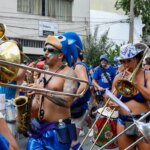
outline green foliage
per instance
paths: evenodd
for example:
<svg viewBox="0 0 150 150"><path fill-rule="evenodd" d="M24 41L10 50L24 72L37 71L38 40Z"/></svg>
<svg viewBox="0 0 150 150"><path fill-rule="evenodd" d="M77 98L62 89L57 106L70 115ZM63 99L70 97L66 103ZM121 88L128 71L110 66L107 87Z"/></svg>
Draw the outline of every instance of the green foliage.
<svg viewBox="0 0 150 150"><path fill-rule="evenodd" d="M150 35L150 1L148 0L134 0L134 13L136 17L140 16L141 14L142 18L142 21L144 25L145 23L144 31L143 31L145 36L146 35L149 33ZM127 15L129 15L130 9L130 0L117 0L115 4L116 9L119 10L117 9L121 9L126 12L124 13Z"/></svg>
<svg viewBox="0 0 150 150"><path fill-rule="evenodd" d="M99 65L99 59L102 54L107 54L109 58L110 63L114 63L114 57L119 55L120 48L113 42L109 40L108 35L109 30L104 33L100 38L101 39L97 39L96 37L97 29L96 27L94 36L89 36L87 37L88 45L89 46L84 49L84 56L85 60L88 65L93 65L94 67L98 65Z"/></svg>

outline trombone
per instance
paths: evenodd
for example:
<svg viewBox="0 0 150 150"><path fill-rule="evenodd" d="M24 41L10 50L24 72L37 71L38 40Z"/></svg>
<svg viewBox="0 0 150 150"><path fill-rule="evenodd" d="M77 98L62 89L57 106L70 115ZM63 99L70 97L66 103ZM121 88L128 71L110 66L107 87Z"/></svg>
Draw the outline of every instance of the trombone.
<svg viewBox="0 0 150 150"><path fill-rule="evenodd" d="M102 150L103 149L114 141L128 130L134 126L136 124L134 123L132 124L123 131L120 133L115 137L107 143L100 148L99 150ZM150 111L148 112L139 119L138 120L140 121L144 119L145 118L150 115ZM142 139L141 137L141 139L140 142ZM137 143L136 141L135 144ZM144 137L143 136L143 138L144 138ZM139 141L138 140L138 142L139 142Z"/></svg>
<svg viewBox="0 0 150 150"><path fill-rule="evenodd" d="M0 46L1 51L0 52L0 70L1 74L0 78L4 79L5 79L3 84L1 81L0 85L2 86L6 86L8 87L32 91L34 89L34 91L39 92L47 93L49 92L54 95L65 95L77 97L82 97L88 88L89 83L87 81L72 77L59 74L43 70L37 69L23 65L20 64L21 60L21 58L20 53L31 61L31 59L20 51L19 46L16 41L10 40L5 36L6 27L4 24L0 23L0 40L4 40L4 41ZM19 68L38 72L56 76L59 77L71 80L75 80L75 81L87 83L85 84L87 85L83 92L79 94L66 93L64 92L52 91L53 90L40 89L28 87L21 86L9 84L7 82L13 80L16 75ZM4 78L3 77L4 75Z"/></svg>
<svg viewBox="0 0 150 150"><path fill-rule="evenodd" d="M34 90L36 92L44 92L46 94L49 92L54 95L64 95L78 97L82 97L88 88L88 86L89 82L87 81L76 78L75 77L67 76L60 74L47 71L39 69L37 69L23 65L18 64L2 60L0 60L0 64L3 65L12 66L20 68L29 70L38 72L47 74L59 77L65 78L70 80L74 80L79 82L83 82L87 84L86 89L85 88L83 92L79 94L75 94L63 92L48 90L44 89L40 89L29 87L28 87L17 85L8 84L4 83L0 83L1 86L5 86L13 88L21 89L26 90L32 90L30 91Z"/></svg>

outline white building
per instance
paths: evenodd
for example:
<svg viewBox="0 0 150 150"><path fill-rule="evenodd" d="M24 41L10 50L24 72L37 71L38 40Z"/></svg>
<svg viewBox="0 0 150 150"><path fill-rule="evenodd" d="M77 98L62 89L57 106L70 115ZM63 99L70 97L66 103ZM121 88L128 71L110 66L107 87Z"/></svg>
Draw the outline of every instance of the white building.
<svg viewBox="0 0 150 150"><path fill-rule="evenodd" d="M89 2L87 3L88 0L81 0L83 1L77 0L1 0L0 3L0 23L4 23L7 27L6 32L6 36L11 39L14 38L20 41L24 48L24 52L27 54L43 54L42 48L47 35L48 34L61 33L67 31L75 31L80 35L84 37L87 33L86 29L88 25L89 19Z"/></svg>
<svg viewBox="0 0 150 150"><path fill-rule="evenodd" d="M108 37L118 44L128 41L129 31L129 24L125 22L128 16L123 15L123 11L116 11L114 7L115 0L0 0L0 23L4 23L7 27L6 32L6 36L9 38L15 38L19 40L23 46L25 54L43 54L42 50L44 43L47 34L60 33L67 31L74 31L78 33L83 39L91 33L93 34L96 26L99 26L98 37L100 37L105 31L109 29ZM142 33L142 26L141 19L137 18L135 22L134 38L136 42L141 40L140 36Z"/></svg>
<svg viewBox="0 0 150 150"><path fill-rule="evenodd" d="M91 0L90 9L90 30L93 35L94 31L94 30L97 25L99 28L97 36L100 37L105 31L109 30L108 36L110 39L118 44L127 43L129 39L129 25L128 21L129 17L130 16L124 15L124 12L120 10L119 11L114 8L116 0ZM134 19L134 43L137 42L141 41L141 38L143 25L140 17Z"/></svg>

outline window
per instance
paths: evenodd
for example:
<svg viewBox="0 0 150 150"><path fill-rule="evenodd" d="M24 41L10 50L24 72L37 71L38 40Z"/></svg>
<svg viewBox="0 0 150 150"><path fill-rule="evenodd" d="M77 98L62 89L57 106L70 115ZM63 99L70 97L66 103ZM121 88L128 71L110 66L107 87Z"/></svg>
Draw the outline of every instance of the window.
<svg viewBox="0 0 150 150"><path fill-rule="evenodd" d="M13 39L19 42L22 46L27 47L41 48L43 48L45 43L45 41L29 40L25 39L14 38L10 38L8 39Z"/></svg>
<svg viewBox="0 0 150 150"><path fill-rule="evenodd" d="M23 12L28 14L41 15L42 15L42 4L42 0L17 0L17 7L19 12ZM39 7L40 5L41 7Z"/></svg>
<svg viewBox="0 0 150 150"><path fill-rule="evenodd" d="M71 21L72 17L72 1L74 0L17 0L17 7L19 12L23 12L28 14L39 15L45 16L46 13L49 17L57 18L59 20L67 21Z"/></svg>

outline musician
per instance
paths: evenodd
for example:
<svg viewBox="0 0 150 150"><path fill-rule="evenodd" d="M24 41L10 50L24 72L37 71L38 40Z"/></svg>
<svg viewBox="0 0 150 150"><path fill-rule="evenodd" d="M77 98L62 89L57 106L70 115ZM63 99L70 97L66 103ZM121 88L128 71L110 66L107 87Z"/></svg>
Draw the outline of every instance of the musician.
<svg viewBox="0 0 150 150"><path fill-rule="evenodd" d="M135 75L133 82L139 92L135 94L136 95L130 97L124 96L121 99L121 94L117 92L116 94L118 98L120 98L123 103L132 111L132 115L127 114L123 109L119 108L119 117L117 125L117 132L118 134L124 130L126 129L129 124L133 123L133 118L138 119L144 115L145 113L149 111L149 106L148 108L147 102L150 101L150 72L146 72L146 71L142 69L142 65L140 65L136 74ZM114 91L116 85L120 79L124 78L127 79L128 77L134 70L137 66L141 59L142 58L145 47L142 47L141 44L134 44L136 45L131 44L127 44L127 45L122 46L120 52L120 56L117 57L117 60L122 64L125 69L124 72L119 73L115 78L113 84L113 89ZM137 128L131 128L131 131L130 129L125 133L118 138L119 150L123 150L139 138L139 132L135 129ZM148 144L143 141L142 141L137 144L138 149L141 150L149 150L150 148L150 144ZM110 106L115 104L111 102ZM143 121L148 121L149 118L148 118ZM137 147L132 148L135 150L136 148ZM124 88L126 87L121 87Z"/></svg>
<svg viewBox="0 0 150 150"><path fill-rule="evenodd" d="M77 131L77 135L79 135L80 131L82 131L84 122L88 120L88 102L90 99L91 93L89 87L88 89L83 96L83 97L75 99L77 100L75 101L74 101L71 107L71 119L73 123L75 123ZM67 33L63 33L63 35L69 38L71 38L75 40L75 42L78 52L77 59L76 63L73 59L73 67L78 78L84 80L88 81L88 68L86 64L83 60L84 59L83 54L83 46L80 38L77 33L71 32L65 32ZM78 94L80 94L86 89L87 85L86 83L80 82L78 85L77 95ZM72 148L75 149L79 148L80 144L79 141L73 141L72 144ZM89 124L91 128L91 124L89 122Z"/></svg>
<svg viewBox="0 0 150 150"><path fill-rule="evenodd" d="M56 94L56 95L52 94L49 92L45 93L41 92L34 92L41 95L35 95L35 98L33 100L33 105L32 110L33 112L38 111L38 116L32 120L32 129L30 132L30 137L27 146L27 150L36 149L47 149L58 150L56 149L65 150L70 150L71 140L76 140L76 134L75 125L71 124L70 115L70 107L75 97L69 96ZM72 39L68 45L68 39L62 35L54 36L49 35L45 43L44 52L45 58L45 62L48 67L47 71L48 71L68 76L76 77L75 72L69 67L71 64L71 53L69 52L74 46ZM34 87L38 87L42 89L43 88L55 91L69 93L76 93L77 87L77 81L46 74L41 74L38 84L34 85ZM69 66L63 65L63 59L67 59L66 60ZM62 125L60 129L60 124Z"/></svg>

